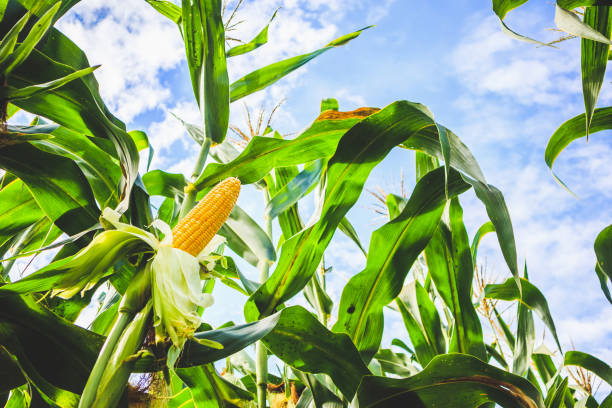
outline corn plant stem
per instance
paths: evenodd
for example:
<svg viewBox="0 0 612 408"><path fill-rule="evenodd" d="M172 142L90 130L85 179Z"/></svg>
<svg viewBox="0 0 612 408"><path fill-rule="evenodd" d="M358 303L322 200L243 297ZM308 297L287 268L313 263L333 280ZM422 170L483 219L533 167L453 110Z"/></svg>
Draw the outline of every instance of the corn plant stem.
<svg viewBox="0 0 612 408"><path fill-rule="evenodd" d="M266 406L267 378L268 372L268 358L266 349L262 342L258 341L256 344L256 376L258 408L265 408ZM267 259L259 261L258 266L260 273L260 281L262 284L268 279L270 263ZM266 231L271 241L272 239L272 222L271 218L266 216L265 221ZM264 191L265 207L269 202L269 192L267 188Z"/></svg>
<svg viewBox="0 0 612 408"><path fill-rule="evenodd" d="M119 313L118 317L102 348L100 353L92 370L82 394L78 408L89 408L95 400L96 394L100 385L99 383L109 360L121 335L124 331L131 321L134 315L133 313Z"/></svg>
<svg viewBox="0 0 612 408"><path fill-rule="evenodd" d="M201 150L194 166L194 169L191 176L191 181L194 182L198 178L202 171L204 167L211 145L212 140L206 137L201 146ZM179 219L181 219L193 208L198 191L190 185L192 187L186 190L179 215Z"/></svg>

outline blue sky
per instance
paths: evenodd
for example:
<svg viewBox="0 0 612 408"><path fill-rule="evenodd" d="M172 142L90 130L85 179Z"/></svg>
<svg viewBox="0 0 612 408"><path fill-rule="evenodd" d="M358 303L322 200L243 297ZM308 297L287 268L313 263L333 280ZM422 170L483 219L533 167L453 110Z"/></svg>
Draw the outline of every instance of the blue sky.
<svg viewBox="0 0 612 408"><path fill-rule="evenodd" d="M531 280L546 294L564 347L571 345L612 362L612 328L609 305L600 290L594 271L593 242L598 232L612 222L611 146L604 132L593 135L589 142L577 141L557 160L556 171L581 198L576 199L555 184L543 159L547 139L561 123L583 111L579 59L579 40L563 42L558 49L538 47L510 39L502 33L488 1L409 2L400 0L247 0L236 18L243 21L231 35L248 41L263 27L276 8L283 6L270 28L268 44L250 54L230 59L230 79L236 79L259 66L318 48L334 38L370 24L377 25L346 46L330 51L269 89L244 99L254 111L262 104L269 111L279 100L286 99L271 124L282 133L295 133L306 127L318 114L321 98L337 97L342 111L364 106L382 107L400 98L425 104L435 113L437 120L453 130L472 150L489 182L504 192L515 226L520 262L528 261ZM103 64L96 74L108 106L133 129L146 130L157 152L152 167L189 174L198 150L169 111L193 123L199 122L178 30L143 1L87 0L76 6L57 26L86 51L92 64ZM510 13L505 22L516 31L545 41L562 35L546 29L553 27L554 4L546 2L532 2ZM365 261L351 242L339 234L331 244L326 261L335 268L330 277L330 291L337 304L344 282L362 269ZM404 171L408 192L413 187L413 153L397 149L373 172L365 188L399 193L400 172ZM216 324L230 319L241 323L243 297L219 286L215 304L207 316ZM367 245L371 232L385 222L371 210L375 200L366 192L348 216ZM509 274L493 235L483 240L481 260L491 275L504 280ZM487 218L483 208L470 191L461 198L470 237ZM246 188L239 202L254 218L261 220L262 200L253 189ZM390 312L387 321L389 336L406 337L401 321ZM231 123L244 128L244 107L240 101L232 106ZM606 80L598 106L609 106L611 101L610 83ZM258 272L246 265L242 270L254 279ZM309 197L301 204L306 213L313 207ZM536 346L543 340L540 326ZM552 344L548 333L543 342Z"/></svg>

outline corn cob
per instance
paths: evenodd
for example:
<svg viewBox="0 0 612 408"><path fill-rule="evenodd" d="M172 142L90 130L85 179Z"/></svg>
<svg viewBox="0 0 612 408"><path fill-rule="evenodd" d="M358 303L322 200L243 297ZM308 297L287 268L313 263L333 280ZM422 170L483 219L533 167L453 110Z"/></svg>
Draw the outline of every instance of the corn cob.
<svg viewBox="0 0 612 408"><path fill-rule="evenodd" d="M196 257L202 251L211 240L226 220L234 206L237 200L240 190L240 181L236 178L231 177L224 180L218 184L180 221L173 230L173 247L185 251Z"/></svg>

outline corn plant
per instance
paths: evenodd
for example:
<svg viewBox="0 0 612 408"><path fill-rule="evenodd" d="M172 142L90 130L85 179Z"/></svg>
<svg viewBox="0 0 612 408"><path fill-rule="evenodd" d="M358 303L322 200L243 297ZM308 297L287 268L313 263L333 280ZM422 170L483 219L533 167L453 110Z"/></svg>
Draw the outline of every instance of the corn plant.
<svg viewBox="0 0 612 408"><path fill-rule="evenodd" d="M52 25L78 1L10 0L2 4L0 49L2 128L0 138L0 258L0 401L7 407L103 407L155 405L177 407L393 407L397 406L612 407L612 394L599 403L589 380L592 373L612 384L612 368L589 353L562 350L546 299L519 267L510 215L502 193L487 181L468 147L422 104L401 100L382 107L343 112L334 98L323 100L320 115L296 137L286 138L272 128L256 126L242 152L227 140L230 104L267 87L319 55L359 37L363 29L341 37L312 52L262 67L229 84L228 60L266 44L267 26L250 42L229 48L220 0L183 0L180 6L161 0L147 0L153 9L176 23L184 42L194 96L202 117L202 124L184 124L200 153L189 176L156 170L138 174L140 151L152 148L144 131L128 131L104 104L86 54ZM388 221L373 233L366 251L346 215L361 196L370 173L396 147L416 157L416 185L409 195L384 195ZM326 286L326 251L337 229L346 234L367 257L366 267L353 275L344 287L336 316ZM248 297L244 304L231 300L244 310L245 323L213 327L205 321L217 281ZM486 233L495 233L510 274L499 284L478 278L478 244ZM459 196L472 188L491 219L469 240ZM266 201L265 225L259 226L236 202L242 185L256 185ZM54 247L58 251L46 265L24 278L11 271L16 258L45 254ZM400 315L407 329L393 339L393 349L382 346L385 307ZM534 347L534 312L553 336L558 353ZM104 295L93 321L86 329L75 324L78 315ZM315 216L305 224L299 203L305 196L316 200ZM15 125L6 122L20 108L37 116L31 124ZM238 257L259 271L259 281L250 280L236 267ZM510 302L517 324L513 331L497 302ZM267 368L270 355L283 364L278 377ZM286 305L300 295L310 307ZM275 222L283 234L275 240L272 233ZM157 209L151 204L152 196L164 199ZM495 336L489 340L484 328L490 327ZM570 385L568 375L581 381ZM256 344L255 355L245 350Z"/></svg>

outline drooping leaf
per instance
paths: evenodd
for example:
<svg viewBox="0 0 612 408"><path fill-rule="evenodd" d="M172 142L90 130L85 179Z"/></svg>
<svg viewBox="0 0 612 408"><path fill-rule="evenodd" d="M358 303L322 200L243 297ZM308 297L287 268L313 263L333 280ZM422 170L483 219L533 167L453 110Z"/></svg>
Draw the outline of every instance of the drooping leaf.
<svg viewBox="0 0 612 408"><path fill-rule="evenodd" d="M74 80L59 88L16 101L15 105L25 110L48 118L54 122L86 135L91 135L112 141L121 163L123 176L119 191L122 200L118 209L122 212L128 208L130 192L138 171L138 152L132 140L125 130L125 125L111 114L105 105L98 91L98 84L93 75L89 74ZM52 27L30 54L26 61L11 73L10 85L19 88L49 82L89 67L90 65L84 53L71 40ZM16 1L11 1L4 18L0 23L0 33L6 33L27 11ZM63 1L55 17L56 19L78 1Z"/></svg>
<svg viewBox="0 0 612 408"><path fill-rule="evenodd" d="M347 335L329 332L311 313L299 306L294 306L282 310L280 319L274 330L263 339L264 344L279 358L288 364L302 371L312 373L324 373L330 376L343 395L350 399L354 394L362 377L370 373Z"/></svg>
<svg viewBox="0 0 612 408"><path fill-rule="evenodd" d="M0 166L20 178L27 186L39 206L50 219L55 221L57 225L69 234L77 233L89 227L97 222L99 211L96 206L91 189L81 171L74 162L66 158L44 152L28 144L18 144L0 149Z"/></svg>
<svg viewBox="0 0 612 408"><path fill-rule="evenodd" d="M562 151L573 141L586 135L584 124L586 120L585 114L581 114L563 123L554 133L549 140L545 152L545 162L551 170L555 160ZM612 107L595 109L591 120L590 133L594 133L612 128ZM557 182L565 188L569 190L567 186L553 172L553 176Z"/></svg>
<svg viewBox="0 0 612 408"><path fill-rule="evenodd" d="M491 232L495 232L495 227L491 221L487 221L478 229L472 241L471 248L473 262L476 266L477 258L477 253L480 242L486 234Z"/></svg>
<svg viewBox="0 0 612 408"><path fill-rule="evenodd" d="M334 331L347 333L359 349L365 361L369 360L378 349L382 338L383 324L383 307L392 301L401 291L405 277L414 261L425 248L437 227L446 203L444 168L429 173L419 181L401 214L373 233L366 268L352 278L344 288L339 308L338 322L334 325ZM457 171L451 170L448 182L448 195L453 196L465 191L469 188Z"/></svg>
<svg viewBox="0 0 612 408"><path fill-rule="evenodd" d="M8 127L12 130L23 132L39 132L44 133L48 131L51 137L33 142L34 146L41 150L68 158L75 162L87 179L100 208L117 206L120 200L118 186L121 175L120 167L113 158L101 149L87 137L62 126L42 124L37 126L23 127Z"/></svg>
<svg viewBox="0 0 612 408"><path fill-rule="evenodd" d="M363 247L357 233L355 229L350 222L345 216L337 227L342 232L355 243L367 259L367 252Z"/></svg>
<svg viewBox="0 0 612 408"><path fill-rule="evenodd" d="M554 20L558 29L567 33L582 38L610 45L610 39L600 32L585 22L581 21L579 17L575 14L562 7L557 2Z"/></svg>
<svg viewBox="0 0 612 408"><path fill-rule="evenodd" d="M494 402L507 408L544 407L544 403L537 389L527 380L487 364L472 356L461 354L447 354L438 356L421 372L411 377L402 379L394 378L368 376L363 379L358 390L357 397L361 408L401 406L419 407L445 407L468 408L479 407L488 402Z"/></svg>
<svg viewBox="0 0 612 408"><path fill-rule="evenodd" d="M573 365L578 366L592 372L612 386L612 368L606 363L590 354L578 351L569 351L565 353L564 360L564 366Z"/></svg>
<svg viewBox="0 0 612 408"><path fill-rule="evenodd" d="M612 225L607 227L598 234L594 244L594 248L597 259L597 263L595 268L602 290L609 301L612 305L612 298L610 295L610 291L608 287L608 281L612 279Z"/></svg>
<svg viewBox="0 0 612 408"><path fill-rule="evenodd" d="M162 170L153 170L146 173L142 176L142 180L149 195L158 195L170 198L182 197L184 194L184 188L188 185L184 175L175 173L169 173Z"/></svg>
<svg viewBox="0 0 612 408"><path fill-rule="evenodd" d="M503 21L508 12L514 9L527 2L529 0L493 0L492 4L493 6L493 11L496 13L500 20L500 25L503 33L514 39L542 46L542 45L546 46L547 44L533 39L517 33L508 27L504 21Z"/></svg>
<svg viewBox="0 0 612 408"><path fill-rule="evenodd" d="M514 300L519 300L528 307L535 311L551 332L560 351L561 347L554 323L546 299L540 290L528 280L521 278L522 297L517 287L516 283L513 279L509 279L501 284L490 284L485 286L485 296L489 298L509 301Z"/></svg>
<svg viewBox="0 0 612 408"><path fill-rule="evenodd" d="M583 91L586 114L586 134L588 138L591 121L604 78L607 64L607 59L610 48L610 43L603 43L584 38L581 41L581 62ZM612 32L612 14L608 6L587 7L584 14L583 23L595 29L609 39Z"/></svg>
<svg viewBox="0 0 612 408"><path fill-rule="evenodd" d="M136 147L139 152L145 149L148 149L148 153L147 166L146 168L148 172L153 158L154 152L154 148L149 142L148 137L146 133L142 131L135 130L127 133L132 137Z"/></svg>
<svg viewBox="0 0 612 408"><path fill-rule="evenodd" d="M274 83L283 77L304 65L311 60L332 48L344 45L353 39L359 36L362 31L371 27L365 27L365 28L338 38L329 43L324 47L310 53L294 57L274 63L254 71L232 83L230 87L230 101L234 102L250 94L260 90Z"/></svg>

